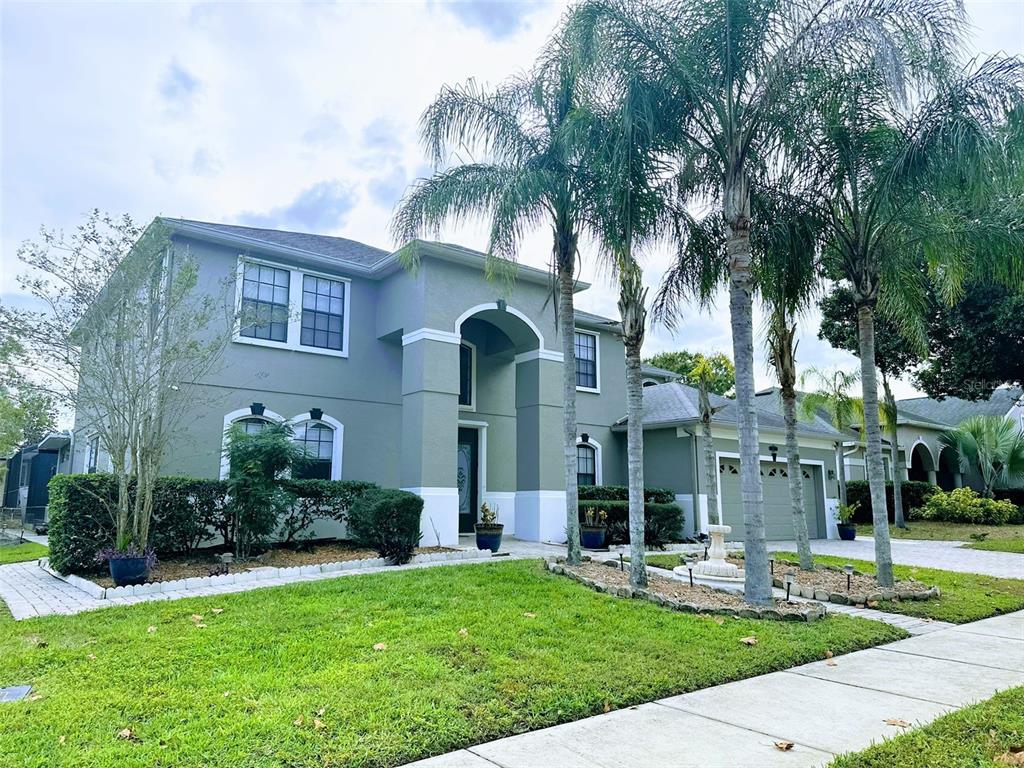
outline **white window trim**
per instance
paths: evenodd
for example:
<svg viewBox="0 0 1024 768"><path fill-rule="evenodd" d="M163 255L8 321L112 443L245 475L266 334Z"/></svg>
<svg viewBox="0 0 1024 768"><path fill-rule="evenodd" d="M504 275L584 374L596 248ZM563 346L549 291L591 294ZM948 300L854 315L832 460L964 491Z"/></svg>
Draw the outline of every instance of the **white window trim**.
<svg viewBox="0 0 1024 768"><path fill-rule="evenodd" d="M460 343L460 350L463 345L469 348L471 353L470 368L470 405L459 404L459 411L474 412L477 410L477 345L467 340L463 339ZM461 387L461 365L459 374Z"/></svg>
<svg viewBox="0 0 1024 768"><path fill-rule="evenodd" d="M235 302L235 312L239 320L236 324L232 340L237 343L329 356L349 358L349 333L351 310L351 280L344 277L292 266L263 259L240 255L236 267ZM289 271L289 312L287 338L285 342L241 336L241 316L244 269L246 263L263 265ZM332 280L344 284L344 306L341 350L325 349L301 344L302 297L302 279L304 275Z"/></svg>
<svg viewBox="0 0 1024 768"><path fill-rule="evenodd" d="M588 436L588 441L585 443L579 435L577 441L577 448L581 445L586 445L592 447L595 453L595 485L599 486L603 485L603 449L600 443Z"/></svg>
<svg viewBox="0 0 1024 768"><path fill-rule="evenodd" d="M574 333L586 334L595 337L595 378L597 385L595 388L584 387L579 385L575 386L578 392L584 392L596 394L600 394L601 377L600 348L600 332L575 328ZM573 341L575 345L575 337Z"/></svg>
<svg viewBox="0 0 1024 768"><path fill-rule="evenodd" d="M342 480L343 441L344 437L344 425L336 419L325 414L321 414L321 419L313 419L309 412L304 412L293 417L287 422L291 425L296 425L308 422L325 425L333 429L334 433L332 449L331 480Z"/></svg>
<svg viewBox="0 0 1024 768"><path fill-rule="evenodd" d="M95 432L90 432L85 437L85 451L83 461L83 474L102 471L100 462L101 446L99 438L99 433ZM96 439L96 444L95 469L91 470L89 464L90 443Z"/></svg>

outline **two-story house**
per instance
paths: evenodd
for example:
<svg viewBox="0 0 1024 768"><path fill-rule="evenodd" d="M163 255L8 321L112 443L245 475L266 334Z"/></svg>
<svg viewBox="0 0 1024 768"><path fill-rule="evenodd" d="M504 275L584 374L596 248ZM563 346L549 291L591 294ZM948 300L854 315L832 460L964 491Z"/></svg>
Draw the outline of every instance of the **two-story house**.
<svg viewBox="0 0 1024 768"><path fill-rule="evenodd" d="M508 534L528 540L564 541L564 494L562 436L562 354L548 272L520 265L513 283L487 280L484 255L453 244L419 243L420 263L416 270L405 270L394 253L343 238L164 218L175 248L188 252L198 265L200 290L214 291L229 279L237 309L257 322L237 328L217 373L204 379L164 461L165 474L225 477L224 433L234 423L256 431L269 421L288 421L315 461L305 472L317 477L368 480L418 493L425 499L422 527L425 543L456 544L460 532L470 532L482 501L495 509ZM626 483L624 353L616 321L578 311L575 335L580 483L622 484ZM673 488L688 517L683 535L699 530L707 520L695 392L665 370L645 367L647 484ZM835 446L843 437L822 421L800 427L812 532L824 536L835 497ZM766 412L762 426L765 491L772 538L787 538L791 532L783 465L775 445L783 444L779 421ZM716 416L715 437L724 516L740 532L735 421L727 407ZM88 423L75 423L73 471L107 468L108 461Z"/></svg>

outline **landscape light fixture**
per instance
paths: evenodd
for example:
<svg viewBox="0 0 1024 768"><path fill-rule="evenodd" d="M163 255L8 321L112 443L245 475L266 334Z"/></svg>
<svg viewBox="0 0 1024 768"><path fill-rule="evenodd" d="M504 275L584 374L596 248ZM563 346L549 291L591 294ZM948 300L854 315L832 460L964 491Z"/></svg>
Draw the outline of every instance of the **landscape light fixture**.
<svg viewBox="0 0 1024 768"><path fill-rule="evenodd" d="M704 550L704 556L703 558L706 562L709 558L709 546L705 543Z"/></svg>
<svg viewBox="0 0 1024 768"><path fill-rule="evenodd" d="M848 594L851 590L852 575L854 571L854 568L852 564L845 564L843 567L843 571L845 572L847 579L847 590Z"/></svg>
<svg viewBox="0 0 1024 768"><path fill-rule="evenodd" d="M624 571L624 557L622 553L619 554L620 566L620 571Z"/></svg>
<svg viewBox="0 0 1024 768"><path fill-rule="evenodd" d="M774 557L769 557L770 571L771 574L774 575L774 567L775 561Z"/></svg>
<svg viewBox="0 0 1024 768"><path fill-rule="evenodd" d="M784 581L786 586L786 601L789 602L790 600L790 593L792 585L795 580L795 573L792 571L787 571L784 577Z"/></svg>
<svg viewBox="0 0 1024 768"><path fill-rule="evenodd" d="M688 570L689 576L689 583L691 588L695 587L694 586L693 577L693 569L695 564L695 560L692 556L688 556L685 563Z"/></svg>

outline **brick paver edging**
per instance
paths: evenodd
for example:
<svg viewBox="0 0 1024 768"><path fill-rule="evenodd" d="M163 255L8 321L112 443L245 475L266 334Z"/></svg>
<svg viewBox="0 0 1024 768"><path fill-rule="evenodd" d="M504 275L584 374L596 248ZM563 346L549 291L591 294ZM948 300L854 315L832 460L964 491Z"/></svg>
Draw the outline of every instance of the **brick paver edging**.
<svg viewBox="0 0 1024 768"><path fill-rule="evenodd" d="M286 582L301 580L306 577L339 572L385 567L390 564L383 558L369 558L293 567L279 568L269 566L233 573L117 587L103 587L87 579L71 574L61 574L49 566L48 558L41 558L39 564L47 573L85 592L91 597L99 600L146 596L161 593L181 593L213 587L254 584L261 581L278 580ZM429 553L414 556L409 563L419 564L454 561L489 559L493 554L488 550L461 550L452 552Z"/></svg>

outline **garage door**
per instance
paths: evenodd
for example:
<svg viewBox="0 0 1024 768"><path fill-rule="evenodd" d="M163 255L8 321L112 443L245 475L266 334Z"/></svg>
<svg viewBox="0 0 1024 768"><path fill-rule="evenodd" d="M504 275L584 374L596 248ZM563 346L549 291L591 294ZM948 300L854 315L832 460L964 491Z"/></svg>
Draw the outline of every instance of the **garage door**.
<svg viewBox="0 0 1024 768"><path fill-rule="evenodd" d="M790 540L794 539L788 480L788 469L785 462L768 462L761 462L766 535L767 540ZM721 501L725 522L733 527L734 534L738 532L742 538L743 520L740 486L739 460L724 458L719 461ZM813 465L803 465L801 469L803 475L804 503L809 535L812 539L819 537L818 495L821 487L820 468Z"/></svg>

